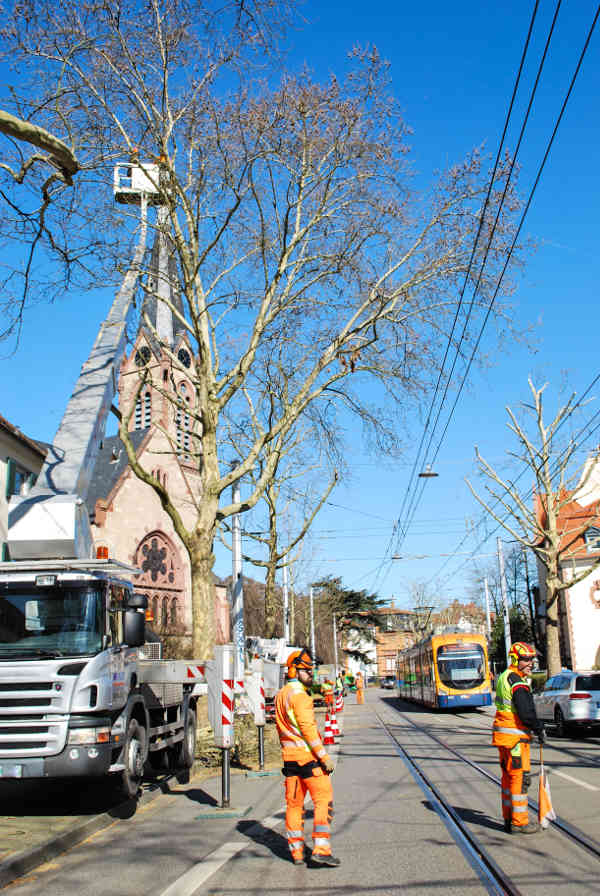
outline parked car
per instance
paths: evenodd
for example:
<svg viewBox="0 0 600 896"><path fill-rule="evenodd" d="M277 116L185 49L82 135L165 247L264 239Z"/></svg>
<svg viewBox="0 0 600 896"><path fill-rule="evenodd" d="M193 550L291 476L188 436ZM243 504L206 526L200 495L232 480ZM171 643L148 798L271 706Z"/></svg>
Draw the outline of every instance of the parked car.
<svg viewBox="0 0 600 896"><path fill-rule="evenodd" d="M549 679L540 693L534 695L534 701L538 717L545 722L555 725L556 734L560 737L570 734L577 729L584 730L592 726L600 726L600 672L590 671L572 671L565 670Z"/></svg>
<svg viewBox="0 0 600 896"><path fill-rule="evenodd" d="M394 689L396 685L396 679L392 674L381 679L380 683L380 687L386 689Z"/></svg>

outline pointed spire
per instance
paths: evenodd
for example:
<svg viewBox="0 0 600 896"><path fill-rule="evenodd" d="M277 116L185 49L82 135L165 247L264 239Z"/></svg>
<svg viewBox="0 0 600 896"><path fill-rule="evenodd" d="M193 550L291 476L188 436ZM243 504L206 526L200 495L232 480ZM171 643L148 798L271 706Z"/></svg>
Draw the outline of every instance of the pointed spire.
<svg viewBox="0 0 600 896"><path fill-rule="evenodd" d="M144 325L144 315L150 320L160 343L173 348L179 333L183 329L179 320L173 320L173 313L167 302L169 302L183 314L183 309L179 287L176 264L171 240L167 228L169 212L166 208L160 206L157 210L157 222L155 238L151 253L148 282L148 291L144 298L140 328Z"/></svg>

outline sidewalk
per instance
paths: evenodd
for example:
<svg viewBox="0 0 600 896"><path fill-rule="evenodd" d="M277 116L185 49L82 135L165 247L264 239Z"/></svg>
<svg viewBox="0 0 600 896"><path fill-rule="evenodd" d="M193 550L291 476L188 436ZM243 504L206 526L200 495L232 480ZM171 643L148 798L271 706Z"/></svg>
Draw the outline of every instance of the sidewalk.
<svg viewBox="0 0 600 896"><path fill-rule="evenodd" d="M247 896L263 896L267 879L269 896L306 892L368 894L383 896L404 891L429 896L436 890L446 896L485 893L484 887L456 845L441 819L429 804L375 716L375 710L383 708L376 695L367 693L368 704L357 706L352 697L345 701L344 731L333 781L334 795L334 816L332 828L332 851L343 861L338 869L314 869L307 866L293 866L289 860L282 813L275 813L264 823L253 813L237 825L237 835L217 853L226 857L228 848L235 860L223 861L212 876L202 878L202 862L196 866L200 880L206 881L208 889L194 888L192 871L162 894L186 896L203 893L243 893ZM307 846L311 845L312 809L306 812L305 831ZM238 842L246 839L245 847Z"/></svg>

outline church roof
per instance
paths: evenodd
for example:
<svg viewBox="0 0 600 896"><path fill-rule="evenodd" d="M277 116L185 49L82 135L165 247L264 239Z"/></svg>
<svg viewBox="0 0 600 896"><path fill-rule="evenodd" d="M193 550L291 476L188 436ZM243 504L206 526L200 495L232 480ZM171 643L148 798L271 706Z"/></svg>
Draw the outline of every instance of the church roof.
<svg viewBox="0 0 600 896"><path fill-rule="evenodd" d="M86 503L91 520L94 521L96 502L100 499L105 500L129 464L127 454L119 436L115 435L103 439L89 487L86 499ZM136 453L148 431L147 427L146 429L131 431L130 436Z"/></svg>

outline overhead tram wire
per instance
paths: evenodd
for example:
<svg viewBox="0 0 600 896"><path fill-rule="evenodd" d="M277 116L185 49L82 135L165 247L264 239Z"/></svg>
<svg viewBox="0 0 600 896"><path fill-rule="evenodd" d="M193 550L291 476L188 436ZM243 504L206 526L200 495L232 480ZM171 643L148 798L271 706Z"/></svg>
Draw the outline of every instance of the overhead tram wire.
<svg viewBox="0 0 600 896"><path fill-rule="evenodd" d="M482 211L479 218L478 228L472 249L467 270L455 314L436 384L417 452L403 500L397 522L394 527L386 555L390 553L398 529L403 530L401 525L407 500L411 490L417 468L418 468L422 450L439 390L449 352L452 344L452 340L462 305L476 251L493 187L498 166L507 132L531 37L540 1L536 0L530 21L527 35L521 56L520 62L504 124L500 142Z"/></svg>
<svg viewBox="0 0 600 896"><path fill-rule="evenodd" d="M500 276L473 349L442 433L431 461L431 466L435 463L471 368L474 359L477 352L488 320L496 299L518 238L528 212L546 163L563 116L586 53L600 13L600 6L598 6L566 95L563 102L551 136L547 144L545 152L519 223L518 227L509 250Z"/></svg>
<svg viewBox="0 0 600 896"><path fill-rule="evenodd" d="M502 522L496 522L495 528L490 532L475 546L467 559L461 563L459 567L453 572L453 576L457 575L468 563L475 555L503 525L512 515L509 511L504 517ZM461 541L448 560L444 562L427 584L429 584L434 581L451 561L453 557L458 555L459 550L467 539L468 533ZM600 415L600 409L584 425L579 431L575 437L573 444L577 447L577 440L581 435ZM520 496L520 500L524 502L533 497L536 488L532 487L527 492ZM600 422L598 422L594 428L585 435L585 439L589 439L592 435L600 429ZM555 476L559 469L561 458L558 458L551 473L551 477ZM513 480L512 485L530 468L527 465L524 470ZM498 497L492 509L496 507L500 501Z"/></svg>
<svg viewBox="0 0 600 896"><path fill-rule="evenodd" d="M553 434L552 438L555 438L557 434L562 427L572 415L582 404L586 397L592 389L600 380L600 373L595 376L578 400L560 422ZM579 431L574 438L575 441L581 434L600 414L600 409L590 419ZM530 468L529 464L525 463L524 467L518 475L511 481L511 486L515 484ZM480 518L479 522L474 524L473 529L477 528L484 523L487 518L487 511L483 511ZM468 531L463 537L455 549L456 554L470 536ZM436 578L450 561L446 561L430 581ZM502 496L498 496L492 505L492 509L496 508L500 502ZM541 449L535 453L534 458L541 458ZM596 429L587 434L587 439ZM574 450L578 450L582 446L577 446ZM491 533L497 532L498 526ZM488 533L485 540L491 537ZM556 470L551 475L556 474ZM504 492L507 491L505 487Z"/></svg>
<svg viewBox="0 0 600 896"><path fill-rule="evenodd" d="M453 363L447 378L444 391L425 451L424 464L428 456L448 393L452 376L460 354L460 347L465 339L469 322L482 279L484 270L500 217L508 189L537 91L560 9L562 0L558 0L530 95L528 104L522 124L504 188L497 210L495 220L488 239L484 255L468 309L461 335L456 347ZM481 329L474 352L469 361L451 412L433 459L428 463L432 466L435 462L442 441L459 398L490 313L512 254L521 227L524 220L523 216L512 244ZM415 490L407 512L407 522L404 528L404 534L408 531L424 490L425 484L423 481ZM405 535L398 544L395 552L401 551Z"/></svg>

